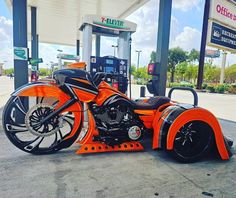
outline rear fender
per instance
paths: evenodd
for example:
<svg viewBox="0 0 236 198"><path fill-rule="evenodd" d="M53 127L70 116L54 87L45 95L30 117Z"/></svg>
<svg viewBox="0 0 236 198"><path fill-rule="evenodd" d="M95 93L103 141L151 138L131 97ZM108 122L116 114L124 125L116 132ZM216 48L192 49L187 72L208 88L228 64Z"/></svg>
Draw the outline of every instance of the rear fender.
<svg viewBox="0 0 236 198"><path fill-rule="evenodd" d="M223 160L227 160L231 157L231 152L228 147L224 138L221 127L216 117L210 112L202 108L191 108L193 109L188 109L180 114L174 121L170 126L169 130L168 131L166 142L166 146L167 150L171 150L173 149L174 141L176 135L180 128L185 124L191 121L197 120L202 121L208 124L212 129L214 133L217 149L220 155Z"/></svg>

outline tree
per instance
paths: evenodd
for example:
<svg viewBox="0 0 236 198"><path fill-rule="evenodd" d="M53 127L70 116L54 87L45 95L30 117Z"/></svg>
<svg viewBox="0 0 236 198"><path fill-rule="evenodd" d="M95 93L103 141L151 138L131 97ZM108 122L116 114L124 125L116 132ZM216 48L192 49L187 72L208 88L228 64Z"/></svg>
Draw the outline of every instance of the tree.
<svg viewBox="0 0 236 198"><path fill-rule="evenodd" d="M10 68L8 69L4 69L5 76L6 75L8 75L14 73L14 68Z"/></svg>
<svg viewBox="0 0 236 198"><path fill-rule="evenodd" d="M200 53L200 52L195 49L192 49L188 56L188 61L190 62L199 61Z"/></svg>
<svg viewBox="0 0 236 198"><path fill-rule="evenodd" d="M198 65L188 65L187 69L184 75L185 79L189 81L190 82L194 83L195 84L197 79L198 73Z"/></svg>
<svg viewBox="0 0 236 198"><path fill-rule="evenodd" d="M187 60L187 54L182 48L178 47L174 48L173 48L169 50L168 59L168 68L171 74L171 78L170 81L173 82L174 82L174 77L175 69L176 65Z"/></svg>
<svg viewBox="0 0 236 198"><path fill-rule="evenodd" d="M188 65L186 61L179 63L176 67L176 73L178 77L181 81L183 81L185 76L183 75L186 73Z"/></svg>
<svg viewBox="0 0 236 198"><path fill-rule="evenodd" d="M135 78L140 82L143 82L140 84L143 84L147 82L147 81L151 79L151 77L152 76L148 75L147 71L147 67L139 67L141 68L137 69Z"/></svg>
<svg viewBox="0 0 236 198"><path fill-rule="evenodd" d="M131 65L130 71L133 76L135 76L136 70L136 66L135 65Z"/></svg>
<svg viewBox="0 0 236 198"><path fill-rule="evenodd" d="M204 78L206 82L210 82L215 83L219 82L220 78L220 74L221 70L220 72L221 69L215 66L213 66L209 64L205 64L204 67Z"/></svg>
<svg viewBox="0 0 236 198"><path fill-rule="evenodd" d="M156 52L154 51L152 51L150 57L150 63L155 63L156 61Z"/></svg>
<svg viewBox="0 0 236 198"><path fill-rule="evenodd" d="M236 64L232 65L229 67L225 69L225 78L226 82L231 83L235 83L236 81Z"/></svg>
<svg viewBox="0 0 236 198"><path fill-rule="evenodd" d="M40 67L39 72L41 76L46 76L50 75L50 70L47 68L41 68Z"/></svg>

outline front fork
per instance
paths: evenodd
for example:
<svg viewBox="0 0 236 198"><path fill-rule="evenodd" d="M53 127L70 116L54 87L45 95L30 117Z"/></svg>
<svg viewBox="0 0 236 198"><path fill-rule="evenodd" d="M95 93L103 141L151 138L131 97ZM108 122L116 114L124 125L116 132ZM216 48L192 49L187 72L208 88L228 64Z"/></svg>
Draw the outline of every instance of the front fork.
<svg viewBox="0 0 236 198"><path fill-rule="evenodd" d="M46 122L54 117L58 115L63 111L77 102L77 99L71 98L73 99L71 99L64 104L60 107L54 111L50 114L40 121L40 124L42 124Z"/></svg>

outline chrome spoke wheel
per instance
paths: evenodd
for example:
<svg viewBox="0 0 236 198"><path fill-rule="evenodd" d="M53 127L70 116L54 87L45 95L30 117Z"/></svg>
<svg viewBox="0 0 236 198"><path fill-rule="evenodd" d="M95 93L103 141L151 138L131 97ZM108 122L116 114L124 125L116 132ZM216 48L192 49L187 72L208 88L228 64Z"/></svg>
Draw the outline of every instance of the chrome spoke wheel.
<svg viewBox="0 0 236 198"><path fill-rule="evenodd" d="M9 140L17 147L24 151L35 154L46 154L55 152L63 148L67 147L65 145L65 140L71 133L74 127L75 123L75 117L73 112L66 111L47 120L43 122L42 121L55 110L58 100L52 98L42 97L11 97L6 106L4 110L3 122L3 126L6 134ZM71 141L67 144L66 145L70 145Z"/></svg>

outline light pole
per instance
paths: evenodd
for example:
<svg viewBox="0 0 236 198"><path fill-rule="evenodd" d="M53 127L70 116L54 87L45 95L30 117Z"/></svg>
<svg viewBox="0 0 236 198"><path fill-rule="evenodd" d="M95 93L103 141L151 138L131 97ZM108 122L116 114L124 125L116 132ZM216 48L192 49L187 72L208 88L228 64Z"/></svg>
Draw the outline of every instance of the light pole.
<svg viewBox="0 0 236 198"><path fill-rule="evenodd" d="M115 48L114 49L114 58L115 56L115 52L117 47L118 49L118 45L112 45L111 47Z"/></svg>
<svg viewBox="0 0 236 198"><path fill-rule="evenodd" d="M142 50L136 50L136 51L138 54L137 65L137 69L139 69L139 64L140 52L141 54Z"/></svg>
<svg viewBox="0 0 236 198"><path fill-rule="evenodd" d="M63 52L63 50L59 49L56 50L59 52L58 57L58 63L59 69L62 69L62 65L61 56L61 52Z"/></svg>
<svg viewBox="0 0 236 198"><path fill-rule="evenodd" d="M224 82L225 70L226 60L227 52L223 51L222 56L222 62L221 69L220 80L220 84L223 84Z"/></svg>

